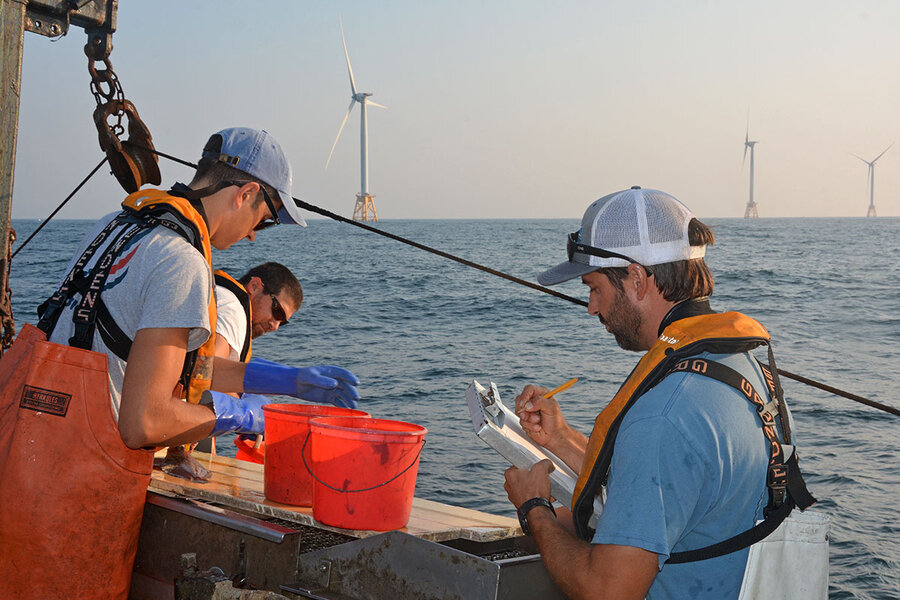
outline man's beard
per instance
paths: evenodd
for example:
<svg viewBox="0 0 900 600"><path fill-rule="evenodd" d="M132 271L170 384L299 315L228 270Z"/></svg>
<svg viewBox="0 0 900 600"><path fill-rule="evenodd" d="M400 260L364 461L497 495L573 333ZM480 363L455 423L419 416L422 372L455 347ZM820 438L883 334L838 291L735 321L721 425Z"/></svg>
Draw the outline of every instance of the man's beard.
<svg viewBox="0 0 900 600"><path fill-rule="evenodd" d="M251 339L255 339L266 333L265 325L261 324L255 324L255 323L251 325Z"/></svg>
<svg viewBox="0 0 900 600"><path fill-rule="evenodd" d="M640 341L640 332L642 324L642 317L630 302L625 294L617 289L613 306L606 317L599 315L600 322L606 325L620 347L629 351L644 351Z"/></svg>

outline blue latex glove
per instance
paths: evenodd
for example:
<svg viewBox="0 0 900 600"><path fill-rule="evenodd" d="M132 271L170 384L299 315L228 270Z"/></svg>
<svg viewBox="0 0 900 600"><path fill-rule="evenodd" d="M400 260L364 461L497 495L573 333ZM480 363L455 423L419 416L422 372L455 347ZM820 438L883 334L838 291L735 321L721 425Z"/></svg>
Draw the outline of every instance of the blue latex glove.
<svg viewBox="0 0 900 600"><path fill-rule="evenodd" d="M356 388L359 382L355 375L346 369L329 365L301 368L293 367L262 359L254 358L247 364L243 383L245 392L268 394L280 394L293 396L318 404L331 404L338 407L355 408L358 404L360 396Z"/></svg>
<svg viewBox="0 0 900 600"><path fill-rule="evenodd" d="M205 391L200 403L212 405L216 418L216 424L210 436L213 437L230 432L249 434L262 434L264 430L264 415L261 406L271 403L270 399L264 396L246 393L237 398L220 392L210 391Z"/></svg>

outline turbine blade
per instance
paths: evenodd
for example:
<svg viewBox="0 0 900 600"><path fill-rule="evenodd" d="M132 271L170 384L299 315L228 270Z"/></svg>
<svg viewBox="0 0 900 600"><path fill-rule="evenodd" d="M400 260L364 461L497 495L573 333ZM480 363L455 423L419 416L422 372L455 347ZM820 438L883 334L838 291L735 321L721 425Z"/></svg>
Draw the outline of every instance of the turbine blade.
<svg viewBox="0 0 900 600"><path fill-rule="evenodd" d="M325 169L327 170L329 164L344 127L349 117L356 100L352 99L350 104L346 113L343 119L336 137L326 162Z"/></svg>
<svg viewBox="0 0 900 600"><path fill-rule="evenodd" d="M747 149L749 145L747 142L745 142L744 149L742 164L742 170L746 162Z"/></svg>
<svg viewBox="0 0 900 600"><path fill-rule="evenodd" d="M352 94L355 96L357 93L352 69L346 44L343 30L342 25L342 20L340 16L339 21L341 33L343 47L347 64Z"/></svg>
<svg viewBox="0 0 900 600"><path fill-rule="evenodd" d="M366 106L373 106L381 108L386 110L387 108L386 106L376 103L370 100L367 100L366 104L368 105Z"/></svg>
<svg viewBox="0 0 900 600"><path fill-rule="evenodd" d="M893 143L890 145L872 161L873 164L883 155L895 144Z"/></svg>
<svg viewBox="0 0 900 600"><path fill-rule="evenodd" d="M750 109L748 105L747 117L747 121L745 137L745 145L749 140L749 119Z"/></svg>

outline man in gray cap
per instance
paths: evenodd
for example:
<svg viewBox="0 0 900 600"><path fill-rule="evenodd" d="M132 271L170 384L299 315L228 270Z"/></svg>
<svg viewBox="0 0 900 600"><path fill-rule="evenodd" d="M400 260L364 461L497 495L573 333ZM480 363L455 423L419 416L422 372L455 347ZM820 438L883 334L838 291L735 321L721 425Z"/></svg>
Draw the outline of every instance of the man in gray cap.
<svg viewBox="0 0 900 600"><path fill-rule="evenodd" d="M14 554L0 553L0 572L15 573L0 585L3 597L127 597L143 505L152 466L154 447L183 445L229 431L258 434L264 430L261 409L266 393L293 395L313 402L355 406L359 397L355 375L335 366L297 368L266 361L237 362L214 357L216 310L210 249L225 249L244 238L253 241L259 231L275 223L306 225L291 195L291 166L277 141L264 130L231 127L209 137L195 176L189 185L176 184L168 191L144 188L126 197L122 211L106 216L84 241L57 292L42 306L39 328L22 329L20 349L31 343L52 349L24 394L34 399L18 405L8 457L0 456L0 492L18 501L0 511L0 538L23 556L41 556L56 569L23 566ZM30 377L34 369L23 361L22 377ZM3 385L20 385L21 378L11 377Z"/></svg>
<svg viewBox="0 0 900 600"><path fill-rule="evenodd" d="M567 236L568 260L542 273L537 280L548 286L577 277L589 288L588 314L598 317L622 348L645 353L621 388L597 418L590 439L568 426L555 400L544 397L548 389L528 385L515 400L521 424L533 441L555 453L579 475L570 512L562 508L558 519L549 499L551 462L543 461L528 470L512 468L506 472L506 489L525 531L534 536L550 575L570 598L674 598L711 599L739 598L750 546L782 521L795 505L805 508L814 501L804 487L794 453L789 461L781 445L790 443L790 426L770 351L771 370L755 360L748 350L770 343L765 327L740 313L713 313L708 302L714 280L703 258L714 234L679 201L663 192L635 187L597 199L585 212L580 230ZM606 502L598 515L593 507L598 496ZM753 528L764 516L763 529Z"/></svg>

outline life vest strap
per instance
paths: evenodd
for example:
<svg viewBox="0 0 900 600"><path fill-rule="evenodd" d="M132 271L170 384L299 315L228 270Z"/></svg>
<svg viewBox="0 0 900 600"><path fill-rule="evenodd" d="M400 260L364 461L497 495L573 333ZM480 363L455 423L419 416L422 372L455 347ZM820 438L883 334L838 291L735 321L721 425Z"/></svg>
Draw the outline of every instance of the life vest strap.
<svg viewBox="0 0 900 600"><path fill-rule="evenodd" d="M73 314L73 321L75 325L74 334L69 340L69 345L74 347L91 350L100 302L100 295L110 274L116 258L127 244L139 233L154 226L149 222L132 227L126 229L108 246L100 257L90 276L90 282Z"/></svg>
<svg viewBox="0 0 900 600"><path fill-rule="evenodd" d="M667 373L687 372L715 379L738 390L753 406L762 424L762 430L767 439L770 452L766 483L769 490L769 503L764 512L764 520L755 526L724 541L699 549L671 554L667 562L674 564L704 560L738 551L763 539L773 532L787 517L795 506L803 510L817 502L807 488L799 467L796 450L785 461L784 450L775 429L775 415L782 421L783 428L787 420L782 408L784 403L779 386L769 370L761 365L767 385L768 402L764 400L740 373L721 363L705 359L694 358L681 361Z"/></svg>
<svg viewBox="0 0 900 600"><path fill-rule="evenodd" d="M56 292L38 307L39 322L38 326L49 337L55 327L64 306L77 293L83 297L74 313L75 333L69 341L70 346L91 350L95 330L99 331L104 343L110 351L123 361L127 361L133 341L117 324L103 301L100 293L109 275L115 259L128 242L140 232L156 226L163 226L179 234L196 248L200 237L194 228L172 211L155 208L144 212L126 208L111 220L87 247ZM124 227L103 252L91 273L86 276L84 268L117 227ZM185 386L195 363L194 353L187 353L182 371L181 383ZM177 218L177 222L166 217Z"/></svg>
<svg viewBox="0 0 900 600"><path fill-rule="evenodd" d="M251 353L252 337L252 309L249 294L245 286L224 271L217 269L214 273L214 283L232 292L238 300L246 316L247 322L243 346L239 354L239 361L244 362L249 361Z"/></svg>

